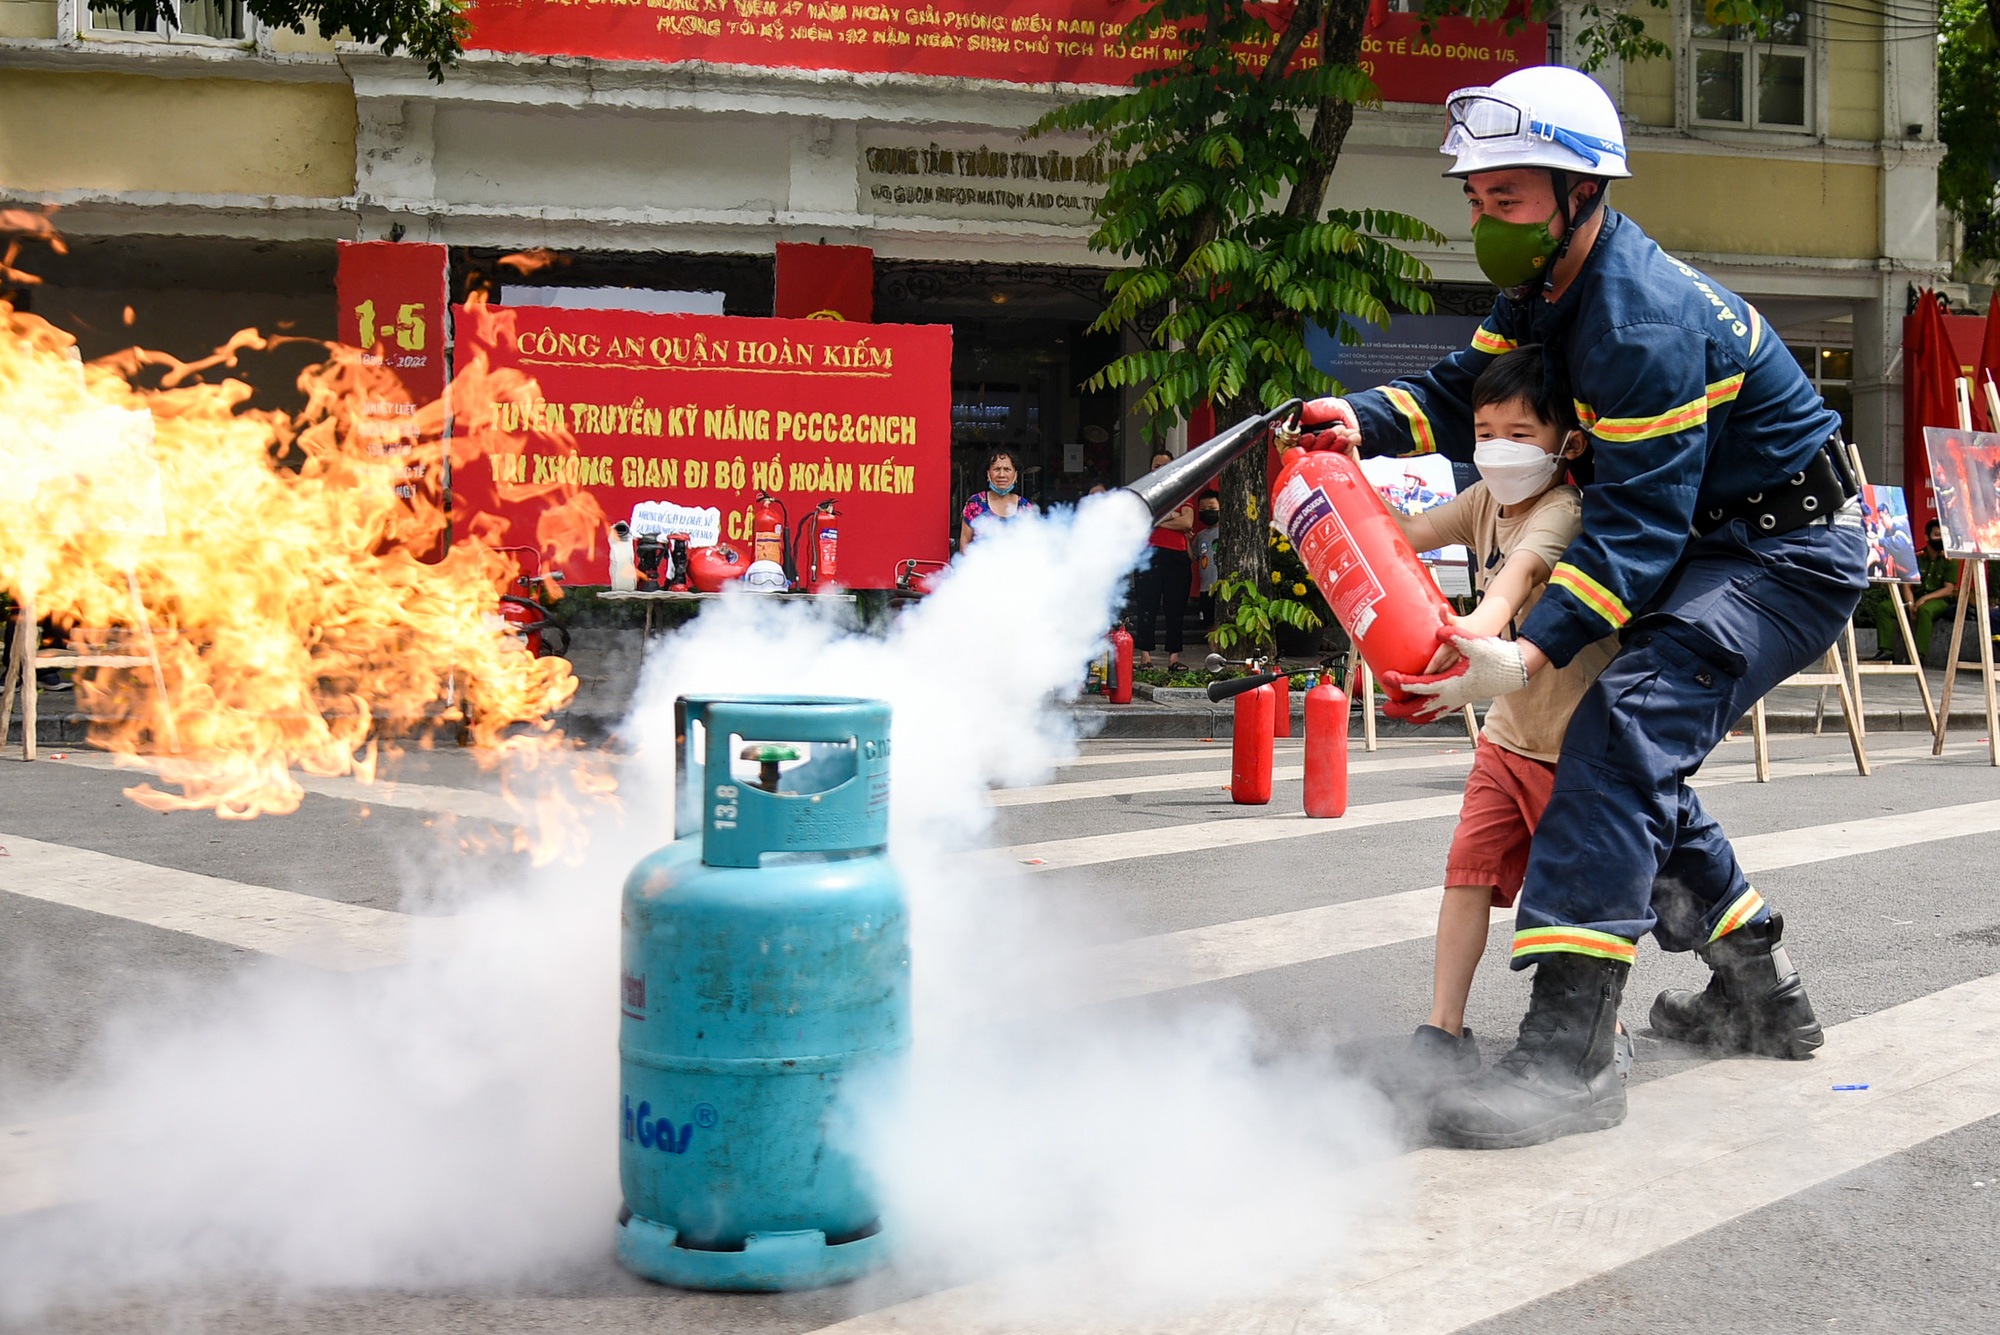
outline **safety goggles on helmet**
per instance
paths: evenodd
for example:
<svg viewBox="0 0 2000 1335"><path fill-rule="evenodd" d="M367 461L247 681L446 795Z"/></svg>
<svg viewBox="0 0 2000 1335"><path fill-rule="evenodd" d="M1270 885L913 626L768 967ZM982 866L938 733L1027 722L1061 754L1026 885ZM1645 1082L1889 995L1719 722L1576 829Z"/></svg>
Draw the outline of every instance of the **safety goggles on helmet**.
<svg viewBox="0 0 2000 1335"><path fill-rule="evenodd" d="M1532 111L1490 88L1470 88L1454 93L1447 103L1447 129L1441 151L1456 155L1464 152L1471 142L1516 138L1537 139L1558 144L1581 157L1593 167L1601 166L1605 156L1616 156L1622 168L1627 153L1623 144L1617 141L1568 129L1534 117Z"/></svg>

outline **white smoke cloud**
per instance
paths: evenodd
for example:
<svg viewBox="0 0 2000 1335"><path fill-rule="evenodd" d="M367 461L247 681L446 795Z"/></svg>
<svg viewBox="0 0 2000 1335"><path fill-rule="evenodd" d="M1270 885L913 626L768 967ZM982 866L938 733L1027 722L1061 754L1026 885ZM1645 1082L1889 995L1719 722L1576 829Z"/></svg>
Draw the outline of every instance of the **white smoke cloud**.
<svg viewBox="0 0 2000 1335"><path fill-rule="evenodd" d="M892 851L911 897L917 1031L906 1103L868 1110L866 1145L880 1174L902 1279L934 1286L1004 1273L1039 1277L994 1289L1009 1304L1174 1307L1259 1290L1336 1253L1393 1148L1379 1108L1313 1055L1265 1053L1253 1022L1221 1002L1012 1016L1025 987L1060 987L1062 969L1082 967L1076 941L1117 929L1085 918L1047 881L978 875L966 853L990 828L989 785L1041 782L1075 749L1074 723L1051 702L1078 685L1145 543L1145 521L1121 500L1066 518L1016 520L976 543L939 592L876 635L796 604L727 599L654 649L627 732L639 745L621 780L623 821L600 820L584 865L523 873L524 883L460 897L427 886L412 902L463 908L420 925L418 959L398 970L337 976L266 964L220 990L193 1021L131 1019L107 1036L93 1073L43 1105L84 1119L79 1204L48 1213L0 1240L0 1313L83 1299L113 1286L249 1281L284 1286L530 1283L606 1257L616 1208L618 893L626 869L669 834L673 698L708 691L867 695L894 707ZM1087 1257L1088 1285L1051 1285L1034 1260Z"/></svg>

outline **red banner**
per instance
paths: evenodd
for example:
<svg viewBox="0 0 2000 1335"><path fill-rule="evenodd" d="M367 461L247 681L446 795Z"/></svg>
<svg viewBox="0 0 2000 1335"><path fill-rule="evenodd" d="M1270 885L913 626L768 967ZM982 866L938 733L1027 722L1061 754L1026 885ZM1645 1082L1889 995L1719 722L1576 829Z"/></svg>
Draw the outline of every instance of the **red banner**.
<svg viewBox="0 0 2000 1335"><path fill-rule="evenodd" d="M442 486L442 456L423 449L416 411L442 398L447 382L447 252L443 245L387 242L339 242L337 256L338 342L362 349L364 364L385 367L405 391L400 399L369 396L360 408L361 430L374 453L409 455L406 480L396 491L410 500L416 488ZM420 555L431 561L442 555L442 536L437 547Z"/></svg>
<svg viewBox="0 0 2000 1335"><path fill-rule="evenodd" d="M1056 82L1128 86L1135 74L1175 59L1180 45L1160 35L1128 42L1126 32L1143 8L1132 0L954 0L950 3L854 3L848 0L630 0L474 0L472 48L669 63L687 61L869 73L904 73L1034 84ZM1363 63L1387 100L1440 104L1456 88L1484 83L1546 59L1546 26L1528 23L1510 34L1503 23L1444 18L1422 39L1417 15L1373 14L1364 39ZM1317 37L1304 50L1309 59L1317 55Z"/></svg>
<svg viewBox="0 0 2000 1335"><path fill-rule="evenodd" d="M532 545L575 586L608 584L608 527L644 505L716 510L719 537L749 553L751 506L761 490L785 501L793 524L827 496L837 501L840 583L851 588L889 588L900 560L943 560L949 552L950 327L477 306L457 308L458 388L454 396L453 486L455 529L496 545Z"/></svg>

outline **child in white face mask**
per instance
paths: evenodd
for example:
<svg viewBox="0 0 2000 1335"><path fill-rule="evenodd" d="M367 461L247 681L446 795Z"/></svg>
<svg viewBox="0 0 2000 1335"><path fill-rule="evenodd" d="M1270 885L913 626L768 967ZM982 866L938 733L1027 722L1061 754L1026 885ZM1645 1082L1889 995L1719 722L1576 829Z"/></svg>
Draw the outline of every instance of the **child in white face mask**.
<svg viewBox="0 0 2000 1335"><path fill-rule="evenodd" d="M1524 689L1497 698L1486 715L1451 850L1438 926L1433 1012L1412 1039L1412 1056L1432 1081L1474 1073L1480 1067L1477 1046L1462 1021L1472 979L1485 947L1492 908L1511 908L1522 884L1532 836L1550 796L1563 735L1582 694L1618 649L1613 635L1579 652L1567 667L1540 671ZM1480 602L1472 613L1454 620L1471 635L1512 637L1582 524L1580 491L1561 481L1571 461L1580 459L1589 447L1569 404L1545 400L1542 349L1530 344L1497 357L1475 382L1473 397L1478 482L1444 505L1397 521L1416 551L1460 543L1471 549ZM1618 1040L1620 1070L1630 1067L1630 1045L1621 1027ZM1456 654L1443 648L1427 671L1441 671Z"/></svg>

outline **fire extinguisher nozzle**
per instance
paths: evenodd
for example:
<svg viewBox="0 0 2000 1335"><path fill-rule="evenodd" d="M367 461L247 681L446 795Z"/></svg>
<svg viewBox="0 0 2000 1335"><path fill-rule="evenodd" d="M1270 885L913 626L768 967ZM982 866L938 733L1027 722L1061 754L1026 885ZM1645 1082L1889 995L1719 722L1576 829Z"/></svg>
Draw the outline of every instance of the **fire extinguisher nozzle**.
<svg viewBox="0 0 2000 1335"><path fill-rule="evenodd" d="M1266 433L1302 407L1302 400L1290 400L1261 416L1244 420L1158 469L1147 473L1123 489L1137 495L1157 522L1194 498L1230 464L1264 440Z"/></svg>
<svg viewBox="0 0 2000 1335"><path fill-rule="evenodd" d="M1286 672L1272 671L1209 684L1205 691L1211 702L1218 702L1277 681L1287 676Z"/></svg>

